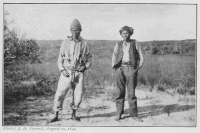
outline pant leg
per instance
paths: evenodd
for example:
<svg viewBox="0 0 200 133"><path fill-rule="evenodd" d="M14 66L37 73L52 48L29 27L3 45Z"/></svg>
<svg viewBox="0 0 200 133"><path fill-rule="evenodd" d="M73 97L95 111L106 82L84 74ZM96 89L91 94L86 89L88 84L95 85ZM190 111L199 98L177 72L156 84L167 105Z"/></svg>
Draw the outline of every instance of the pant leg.
<svg viewBox="0 0 200 133"><path fill-rule="evenodd" d="M66 93L67 93L71 86L71 79L68 77L66 77L61 74L59 79L57 88L56 93L54 97L54 106L53 108L55 112L60 111L62 110L63 102L66 95Z"/></svg>
<svg viewBox="0 0 200 133"><path fill-rule="evenodd" d="M120 68L116 70L116 78L115 76L116 80L115 78L116 86L116 90L115 97L116 105L117 113L120 114L123 112L124 108L125 93L126 87L126 79L123 73L123 69L121 68Z"/></svg>
<svg viewBox="0 0 200 133"><path fill-rule="evenodd" d="M82 100L82 96L84 84L84 73L80 73L74 78L76 78L75 83L74 98L74 104L75 108L79 108L79 106Z"/></svg>
<svg viewBox="0 0 200 133"><path fill-rule="evenodd" d="M137 116L138 111L137 106L137 98L135 94L135 89L137 85L137 72L135 72L135 71L132 67L128 67L126 72L127 80L127 84L128 98L129 108L129 112L130 116L134 116L133 117Z"/></svg>

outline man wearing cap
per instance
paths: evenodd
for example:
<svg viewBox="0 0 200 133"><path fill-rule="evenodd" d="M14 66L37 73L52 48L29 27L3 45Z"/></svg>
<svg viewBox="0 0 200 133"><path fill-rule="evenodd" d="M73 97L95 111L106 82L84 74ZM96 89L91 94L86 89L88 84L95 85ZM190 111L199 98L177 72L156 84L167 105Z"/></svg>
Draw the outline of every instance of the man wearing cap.
<svg viewBox="0 0 200 133"><path fill-rule="evenodd" d="M54 117L49 122L53 122L58 120L58 116L59 114L62 109L63 103L65 96L69 89L73 89L72 94L73 94L71 106L72 111L72 115L71 119L76 120L81 120L76 116L76 112L81 102L83 89L84 85L84 73L91 65L91 56L89 46L86 40L83 39L80 35L82 29L81 26L80 22L76 19L74 19L70 27L70 30L72 35L67 37L63 42L61 45L60 51L57 62L59 70L61 74L59 79L57 88L56 93L54 99L54 113L55 111Z"/></svg>
<svg viewBox="0 0 200 133"><path fill-rule="evenodd" d="M143 57L141 49L137 43L135 39L130 38L133 33L133 29L132 27L124 26L119 31L122 38L122 40L116 43L113 54L112 59L112 68L113 68L116 75L115 77L116 93L115 98L116 102L117 116L114 120L120 120L124 111L124 105L126 88L127 88L128 96L129 109L129 113L130 117L135 118L137 118L138 114L137 103L137 99L135 93L135 89L137 85L137 77L138 71L143 65Z"/></svg>

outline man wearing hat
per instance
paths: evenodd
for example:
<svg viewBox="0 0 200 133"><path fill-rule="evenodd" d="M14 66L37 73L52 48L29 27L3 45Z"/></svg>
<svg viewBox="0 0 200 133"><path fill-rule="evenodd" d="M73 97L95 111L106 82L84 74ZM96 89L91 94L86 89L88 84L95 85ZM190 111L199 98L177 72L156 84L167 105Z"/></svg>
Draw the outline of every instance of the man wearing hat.
<svg viewBox="0 0 200 133"><path fill-rule="evenodd" d="M137 103L137 98L135 94L135 89L137 85L137 77L138 71L143 65L143 57L141 49L138 44L137 44L135 39L130 38L134 31L132 27L124 26L119 31L122 38L122 40L116 43L113 54L112 61L112 68L113 68L116 75L115 76L116 93L115 98L116 102L117 116L115 120L120 120L124 111L124 105L126 88L127 88L128 96L129 109L129 113L130 117L135 118L137 118L138 114Z"/></svg>
<svg viewBox="0 0 200 133"><path fill-rule="evenodd" d="M53 122L58 120L58 116L59 114L62 109L64 99L67 92L71 89L73 90L72 92L73 96L71 106L72 111L72 115L71 119L76 120L81 120L76 116L76 112L81 102L83 89L84 85L84 73L91 65L91 56L89 46L86 40L83 39L80 35L80 34L82 30L80 22L76 19L74 19L70 27L70 30L72 35L67 37L63 42L61 45L60 51L57 64L58 64L58 67L61 74L59 79L57 88L56 93L54 99L54 111L55 113L53 117L49 122Z"/></svg>

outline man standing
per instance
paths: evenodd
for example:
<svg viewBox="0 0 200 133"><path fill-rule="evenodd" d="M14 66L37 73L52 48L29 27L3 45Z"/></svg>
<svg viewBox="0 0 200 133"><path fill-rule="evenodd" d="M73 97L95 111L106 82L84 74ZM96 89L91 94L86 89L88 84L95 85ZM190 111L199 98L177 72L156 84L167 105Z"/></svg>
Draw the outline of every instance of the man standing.
<svg viewBox="0 0 200 133"><path fill-rule="evenodd" d="M73 95L71 106L72 111L72 115L71 119L76 120L81 120L76 116L76 112L81 102L83 89L84 85L84 73L91 65L91 56L90 52L89 47L86 40L83 39L80 35L82 29L81 26L80 22L76 19L74 19L71 25L70 30L72 35L65 39L61 45L60 51L58 59L58 67L61 74L59 79L56 93L54 99L54 112L55 112L54 116L51 120L50 122L53 122L58 120L58 116L60 112L62 109L63 103L65 96L69 89L72 89Z"/></svg>
<svg viewBox="0 0 200 133"><path fill-rule="evenodd" d="M127 86L128 95L129 111L130 117L137 118L138 114L137 103L137 99L135 95L135 89L137 85L137 76L138 70L142 67L143 63L143 57L141 49L136 42L136 40L130 38L133 33L133 29L132 27L124 26L119 31L121 36L123 40L116 43L113 54L112 61L112 67L115 71L116 75L115 77L116 89L117 89L115 98L116 102L117 116L115 120L120 120L122 115L124 111L124 104L126 88Z"/></svg>

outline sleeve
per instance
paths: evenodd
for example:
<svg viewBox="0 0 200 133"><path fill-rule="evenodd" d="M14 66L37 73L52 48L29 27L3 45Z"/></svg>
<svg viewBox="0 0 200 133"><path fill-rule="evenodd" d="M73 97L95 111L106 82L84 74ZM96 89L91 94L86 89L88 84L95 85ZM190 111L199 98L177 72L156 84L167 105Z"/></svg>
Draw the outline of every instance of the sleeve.
<svg viewBox="0 0 200 133"><path fill-rule="evenodd" d="M116 57L118 49L118 43L116 43L114 49L112 57L112 68L114 68L116 61Z"/></svg>
<svg viewBox="0 0 200 133"><path fill-rule="evenodd" d="M64 70L63 64L64 60L63 61L64 51L64 45L65 41L63 41L61 45L59 53L57 62L58 68L60 72L63 70Z"/></svg>
<svg viewBox="0 0 200 133"><path fill-rule="evenodd" d="M139 56L139 69L143 66L144 60L143 53L142 55L141 44L140 46L136 40L136 48L138 52Z"/></svg>
<svg viewBox="0 0 200 133"><path fill-rule="evenodd" d="M85 65L86 69L90 68L92 64L92 57L90 45L86 42L85 55Z"/></svg>

